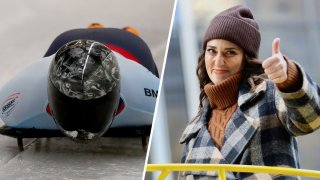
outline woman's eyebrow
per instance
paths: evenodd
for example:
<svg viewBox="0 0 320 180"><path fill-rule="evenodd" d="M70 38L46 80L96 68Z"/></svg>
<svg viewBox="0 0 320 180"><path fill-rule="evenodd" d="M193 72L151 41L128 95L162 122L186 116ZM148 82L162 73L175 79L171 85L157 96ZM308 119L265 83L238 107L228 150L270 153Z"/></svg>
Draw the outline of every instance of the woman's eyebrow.
<svg viewBox="0 0 320 180"><path fill-rule="evenodd" d="M216 47L212 45L207 45L207 48L214 48L215 50Z"/></svg>
<svg viewBox="0 0 320 180"><path fill-rule="evenodd" d="M240 49L235 47L228 47L223 49L225 50L223 51L230 51L231 50L236 51L240 51ZM207 45L206 49L217 49L217 47L213 45Z"/></svg>
<svg viewBox="0 0 320 180"><path fill-rule="evenodd" d="M233 47L228 47L230 48L225 48L225 50L239 50L237 48Z"/></svg>
<svg viewBox="0 0 320 180"><path fill-rule="evenodd" d="M223 50L240 50L238 48L234 47L228 47ZM207 45L207 48L211 48L216 49L217 47L213 45Z"/></svg>

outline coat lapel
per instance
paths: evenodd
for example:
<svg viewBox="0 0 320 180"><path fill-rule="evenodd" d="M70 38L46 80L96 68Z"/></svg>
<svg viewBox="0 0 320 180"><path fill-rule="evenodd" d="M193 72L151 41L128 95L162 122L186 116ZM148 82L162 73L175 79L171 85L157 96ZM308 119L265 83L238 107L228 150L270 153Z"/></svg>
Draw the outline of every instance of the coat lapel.
<svg viewBox="0 0 320 180"><path fill-rule="evenodd" d="M211 114L212 109L210 108L210 104L207 102L205 102L204 106L199 118L193 120L187 127L182 136L179 143L183 143L187 141L189 142L190 150L188 154L187 153L186 163L216 163L214 164L223 163L223 164L227 163L219 150L215 145L213 140L207 128L207 120Z"/></svg>
<svg viewBox="0 0 320 180"><path fill-rule="evenodd" d="M195 139L194 144L192 150L190 159L194 159L196 161L191 163L210 163L217 164L221 163L223 164L227 163L224 158L220 151L215 145L206 127L203 127L199 132L199 136Z"/></svg>
<svg viewBox="0 0 320 180"><path fill-rule="evenodd" d="M221 153L227 162L231 164L235 163L235 162L239 156L243 151L259 127L259 121L252 118L245 114L242 110L245 105L249 104L262 93L266 91L266 83L264 82L257 86L254 92L250 91L251 87L247 84L242 87L239 94L238 104L240 108L238 108L229 121L226 127L224 140L223 145L221 149Z"/></svg>
<svg viewBox="0 0 320 180"><path fill-rule="evenodd" d="M243 85L240 89L239 94L238 100L238 104L240 107L244 106L252 101L258 96L262 93L266 92L267 88L267 84L266 81L263 81L261 84L257 85L254 91L251 91L251 86L248 84Z"/></svg>
<svg viewBox="0 0 320 180"><path fill-rule="evenodd" d="M183 133L181 139L180 137L180 142L181 144L184 143L194 137L197 136L198 133L203 126L205 126L206 122L207 117L208 119L208 115L209 115L211 110L209 102L205 101L204 103L204 107L202 109L198 118L194 118L187 126Z"/></svg>
<svg viewBox="0 0 320 180"><path fill-rule="evenodd" d="M221 149L221 153L225 159L228 163L233 164L241 153L242 153L245 148L255 133L259 125L258 121L256 121L243 113L242 113L240 109L238 107L238 109L234 114L226 127L224 141L223 145Z"/></svg>

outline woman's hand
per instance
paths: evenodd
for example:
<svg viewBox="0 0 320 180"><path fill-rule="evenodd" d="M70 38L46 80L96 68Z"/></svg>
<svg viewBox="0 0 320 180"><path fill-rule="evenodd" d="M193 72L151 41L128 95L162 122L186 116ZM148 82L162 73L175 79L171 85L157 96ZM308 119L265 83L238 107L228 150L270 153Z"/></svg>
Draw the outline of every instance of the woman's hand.
<svg viewBox="0 0 320 180"><path fill-rule="evenodd" d="M264 68L264 72L267 74L268 78L274 82L275 83L280 84L287 80L287 63L284 59L280 51L280 38L276 38L273 40L272 47L272 56L268 58L263 62L262 67Z"/></svg>

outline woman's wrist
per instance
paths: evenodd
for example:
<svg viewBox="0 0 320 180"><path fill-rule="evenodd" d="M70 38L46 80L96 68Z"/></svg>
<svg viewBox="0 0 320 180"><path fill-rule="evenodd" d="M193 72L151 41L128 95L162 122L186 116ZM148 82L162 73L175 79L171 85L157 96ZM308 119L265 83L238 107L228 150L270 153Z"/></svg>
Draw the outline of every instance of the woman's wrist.
<svg viewBox="0 0 320 180"><path fill-rule="evenodd" d="M295 63L293 62L295 61L290 60L286 57L284 55L284 58L287 63L287 80L282 83L276 83L276 85L280 91L285 92L295 92L302 88L302 75L299 69Z"/></svg>

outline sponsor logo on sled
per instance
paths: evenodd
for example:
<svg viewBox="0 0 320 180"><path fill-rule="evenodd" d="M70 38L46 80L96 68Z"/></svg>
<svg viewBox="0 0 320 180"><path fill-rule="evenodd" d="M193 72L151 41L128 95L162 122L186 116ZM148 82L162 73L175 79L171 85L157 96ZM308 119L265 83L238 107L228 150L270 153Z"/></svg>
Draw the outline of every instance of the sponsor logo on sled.
<svg viewBox="0 0 320 180"><path fill-rule="evenodd" d="M17 104L17 100L20 96L20 93L15 93L13 94L6 98L6 99L2 104L1 108L1 112L2 118L6 118L6 117L10 116L10 115L13 111L15 108Z"/></svg>

